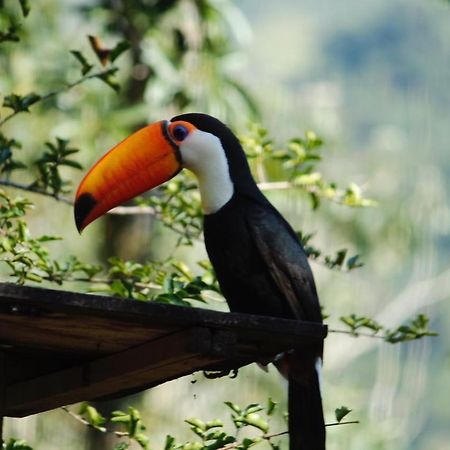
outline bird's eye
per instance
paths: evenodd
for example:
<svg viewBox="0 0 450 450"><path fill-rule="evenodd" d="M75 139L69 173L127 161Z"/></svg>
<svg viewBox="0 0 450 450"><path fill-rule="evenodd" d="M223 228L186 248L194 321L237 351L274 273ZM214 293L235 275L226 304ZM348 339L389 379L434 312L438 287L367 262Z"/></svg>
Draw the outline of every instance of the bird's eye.
<svg viewBox="0 0 450 450"><path fill-rule="evenodd" d="M172 133L174 138L178 141L182 141L188 136L189 132L189 130L183 125L177 125L173 128Z"/></svg>

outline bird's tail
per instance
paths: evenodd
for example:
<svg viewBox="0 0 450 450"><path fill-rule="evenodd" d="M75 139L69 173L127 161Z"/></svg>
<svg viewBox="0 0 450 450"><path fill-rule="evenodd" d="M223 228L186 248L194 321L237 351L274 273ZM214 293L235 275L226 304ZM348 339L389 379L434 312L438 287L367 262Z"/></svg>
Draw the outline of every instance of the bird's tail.
<svg viewBox="0 0 450 450"><path fill-rule="evenodd" d="M306 362L303 355L296 351L292 351L285 355L282 369L277 363L280 372L288 378L288 394L289 428L290 450L325 450L326 445L325 442L326 436L322 405L321 393L320 389L320 360L307 358ZM315 365L314 360L319 363Z"/></svg>

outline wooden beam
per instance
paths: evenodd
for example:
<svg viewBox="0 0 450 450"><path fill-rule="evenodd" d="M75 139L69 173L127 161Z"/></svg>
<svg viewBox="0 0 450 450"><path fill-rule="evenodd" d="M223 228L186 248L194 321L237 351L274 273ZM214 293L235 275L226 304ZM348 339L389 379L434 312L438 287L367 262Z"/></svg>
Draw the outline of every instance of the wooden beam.
<svg viewBox="0 0 450 450"><path fill-rule="evenodd" d="M327 336L327 327L317 323L286 319L274 317L235 313L225 313L199 308L178 306L149 302L135 301L112 297L93 295L16 285L7 283L0 283L0 312L8 314L30 315L36 317L54 312L86 317L86 321L91 317L99 317L148 326L170 326L174 327L191 326L203 326L220 329L238 329L244 332L262 334L284 335L299 341L323 339Z"/></svg>
<svg viewBox="0 0 450 450"><path fill-rule="evenodd" d="M5 398L5 415L19 417L73 403L83 399L89 400L113 394L121 395L121 392L162 382L202 368L212 362L224 359L226 355L226 350L217 351L213 338L208 329L194 328L174 333L122 352L107 356L82 365L8 386Z"/></svg>
<svg viewBox="0 0 450 450"><path fill-rule="evenodd" d="M147 326L130 322L125 328L123 320L94 316L89 317L60 312L26 311L21 312L0 314L0 343L5 344L12 344L17 347L24 346L44 350L60 350L66 353L99 356L113 352L120 351L176 329L176 327L152 325L154 326Z"/></svg>
<svg viewBox="0 0 450 450"><path fill-rule="evenodd" d="M325 338L328 329L321 324L246 314L226 313L202 309L130 300L0 283L0 350L4 352L7 367L0 374L0 415L20 417L84 400L123 396L199 370L225 370L239 367L255 361L270 362L275 354L293 348L307 347ZM1 405L1 382L5 388L4 401Z"/></svg>

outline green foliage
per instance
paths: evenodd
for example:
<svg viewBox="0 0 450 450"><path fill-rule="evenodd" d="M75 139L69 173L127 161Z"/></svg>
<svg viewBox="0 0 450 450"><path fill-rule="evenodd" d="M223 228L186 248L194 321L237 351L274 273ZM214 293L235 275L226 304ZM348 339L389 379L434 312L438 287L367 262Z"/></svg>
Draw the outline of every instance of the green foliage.
<svg viewBox="0 0 450 450"><path fill-rule="evenodd" d="M125 98L124 102L128 104L142 98L143 86L153 110L163 115L175 111L188 110L221 111L222 117L234 123L238 117L257 117L258 107L249 90L234 76L232 60L237 53L245 20L232 0L209 0L180 2L176 0L146 2L142 0L136 0L132 9L120 3L112 5L112 14L108 15L107 26L120 39L129 39L131 34L132 63L134 67L139 67L141 73L139 82L129 80L127 93L133 91L133 98ZM113 61L123 49L123 44L109 49L100 42L92 40L91 45L101 62L108 58ZM95 16L98 6L95 2L83 8L87 15ZM236 109L240 111L240 115L235 114ZM152 42L149 46L143 43ZM136 86L140 88L134 92Z"/></svg>
<svg viewBox="0 0 450 450"><path fill-rule="evenodd" d="M361 335L361 330L368 330L372 331L372 336L377 336L392 344L414 340L422 338L426 336L436 336L439 334L429 329L429 318L423 314L418 314L415 318L411 319L405 324L399 326L392 330L388 329L372 319L364 316L358 316L354 314L350 314L352 315L340 317L340 321L348 327L349 333L355 336Z"/></svg>
<svg viewBox="0 0 450 450"><path fill-rule="evenodd" d="M272 162L278 162L282 167L283 180L289 180L285 188L299 188L308 194L313 209L318 209L323 198L344 205L354 207L365 207L377 205L375 201L363 197L361 190L356 184L352 183L344 190L338 188L337 183L325 181L323 174L317 170L317 164L322 160L323 140L311 131L307 131L304 138L298 137L291 138L281 149L275 146L266 129L259 125L252 125L248 136L241 137L241 141L248 157L256 161L255 174L262 182L260 174L266 175L265 167Z"/></svg>
<svg viewBox="0 0 450 450"><path fill-rule="evenodd" d="M2 448L5 450L34 450L28 444L25 440L17 440L13 438L12 438L7 442L3 443Z"/></svg>
<svg viewBox="0 0 450 450"><path fill-rule="evenodd" d="M99 431L105 432L107 430L104 426L106 422L106 418L101 415L96 408L90 405L86 402L82 402L80 406L78 414L85 419L88 424L93 428Z"/></svg>
<svg viewBox="0 0 450 450"><path fill-rule="evenodd" d="M7 29L4 31L0 31L0 44L6 42L19 42L20 38L18 32L20 29L20 25L14 23L9 25Z"/></svg>
<svg viewBox="0 0 450 450"><path fill-rule="evenodd" d="M348 406L342 406L340 407L335 409L335 414L336 420L339 424L352 410L347 407Z"/></svg>
<svg viewBox="0 0 450 450"><path fill-rule="evenodd" d="M102 289L113 295L141 300L150 300L162 303L186 306L191 306L191 301L205 303L204 291L220 291L210 265L203 262L198 263L203 270L202 276L194 276L185 263L178 261L170 261L162 263L152 262L145 264L122 260L114 257L109 259L110 267L107 274L107 283Z"/></svg>
<svg viewBox="0 0 450 450"><path fill-rule="evenodd" d="M350 271L361 267L364 265L360 260L360 255L356 254L357 255L348 256L348 249L341 249L330 255L323 255L324 252L310 242L314 235L313 233L305 233L301 231L297 231L296 233L305 250L307 256L311 259L321 263L330 269Z"/></svg>
<svg viewBox="0 0 450 450"><path fill-rule="evenodd" d="M398 343L422 338L426 336L436 336L439 334L429 329L429 319L426 315L422 314L418 314L415 318L411 319L408 323L400 326L393 330L387 330L384 338L387 342L392 343Z"/></svg>
<svg viewBox="0 0 450 450"><path fill-rule="evenodd" d="M22 13L24 17L27 17L31 9L29 0L19 0L20 8L21 6Z"/></svg>
<svg viewBox="0 0 450 450"><path fill-rule="evenodd" d="M127 413L119 410L112 413L111 422L116 424L120 424L124 429L124 433L128 436L130 440L136 441L142 449L147 450L149 449L149 440L148 436L143 433L146 429L142 422L140 414L138 410L132 407L129 407Z"/></svg>
<svg viewBox="0 0 450 450"><path fill-rule="evenodd" d="M75 50L71 50L70 52L76 59L80 64L81 66L81 72L82 76L86 75L91 71L94 66L92 63L91 65L81 51Z"/></svg>
<svg viewBox="0 0 450 450"><path fill-rule="evenodd" d="M29 230L24 219L27 212L33 206L31 202L24 198L18 197L11 199L4 191L0 190L0 261L5 263L10 269L10 274L18 284L23 284L28 281L35 282L49 281L60 284L79 275L91 279L100 269L96 266L81 263L76 257L70 257L65 261L55 260L50 257L48 250L44 244L59 239L58 237L45 235L35 238L31 237Z"/></svg>
<svg viewBox="0 0 450 450"><path fill-rule="evenodd" d="M56 137L56 143L46 142L45 144L48 150L43 152L39 158L35 163L38 173L37 180L33 183L32 187L39 188L45 192L49 192L56 197L63 193L71 192L69 188L71 183L67 180L63 179L60 171L61 167L70 167L79 170L83 167L76 161L70 157L79 152L79 149L73 148L69 146L69 140Z"/></svg>
<svg viewBox="0 0 450 450"><path fill-rule="evenodd" d="M139 198L136 200L138 205L145 206L150 206L154 208L158 218L160 218L164 226L176 232L179 236L177 245L192 245L193 241L199 238L202 232L202 220L203 216L199 194L197 188L197 182L190 173L184 171L170 181L162 186L152 195L146 198Z"/></svg>
<svg viewBox="0 0 450 450"><path fill-rule="evenodd" d="M265 409L261 405L257 404L251 404L246 407L242 409L237 405L231 402L224 402L232 411L231 417L233 422L238 429L246 426L253 426L266 433L269 429L268 422L257 413Z"/></svg>
<svg viewBox="0 0 450 450"><path fill-rule="evenodd" d="M119 42L115 45L115 47L110 50L108 56L109 61L112 63L121 55L131 47L130 42L124 40Z"/></svg>
<svg viewBox="0 0 450 450"><path fill-rule="evenodd" d="M113 67L96 75L95 77L102 81L116 92L120 92L120 85L117 81L114 75L115 75L119 68Z"/></svg>
<svg viewBox="0 0 450 450"><path fill-rule="evenodd" d="M22 146L21 143L14 139L9 139L0 132L0 173L3 174L10 175L14 170L26 168L26 165L19 161L13 158L13 152L17 149L21 149Z"/></svg>
<svg viewBox="0 0 450 450"><path fill-rule="evenodd" d="M3 107L13 109L14 113L25 112L29 112L29 107L34 104L38 102L41 98L41 96L33 92L22 96L21 95L11 94L4 97Z"/></svg>
<svg viewBox="0 0 450 450"><path fill-rule="evenodd" d="M372 319L363 316L359 317L354 314L348 316L344 316L340 317L340 321L349 327L352 334L357 335L358 330L367 329L371 330L375 334L384 328L377 322Z"/></svg>

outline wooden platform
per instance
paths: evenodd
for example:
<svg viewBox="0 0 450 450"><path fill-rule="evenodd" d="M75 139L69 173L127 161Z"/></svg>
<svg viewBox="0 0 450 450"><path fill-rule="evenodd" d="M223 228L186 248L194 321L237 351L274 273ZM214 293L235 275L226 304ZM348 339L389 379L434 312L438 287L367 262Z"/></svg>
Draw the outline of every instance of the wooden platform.
<svg viewBox="0 0 450 450"><path fill-rule="evenodd" d="M81 401L124 395L154 386L199 370L212 370L236 368L255 361L263 361L282 351L294 347L307 346L316 340L326 338L327 327L313 323L233 313L223 313L197 308L189 308L93 295L88 295L0 283L0 416L21 417Z"/></svg>

